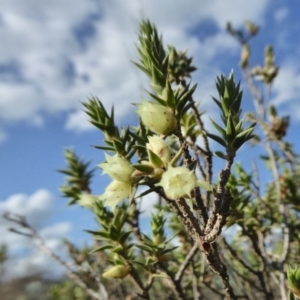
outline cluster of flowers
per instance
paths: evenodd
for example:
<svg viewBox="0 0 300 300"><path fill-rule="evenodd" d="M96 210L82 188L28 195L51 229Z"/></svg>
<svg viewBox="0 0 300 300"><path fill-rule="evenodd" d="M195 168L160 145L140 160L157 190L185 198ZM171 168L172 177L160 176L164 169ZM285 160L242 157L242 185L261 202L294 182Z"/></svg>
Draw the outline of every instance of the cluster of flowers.
<svg viewBox="0 0 300 300"><path fill-rule="evenodd" d="M194 172L184 167L175 167L171 165L171 161L172 157L170 148L166 141L158 135L166 136L177 128L177 120L170 109L159 104L143 101L138 107L137 113L141 117L143 124L157 134L148 137L147 149L149 161L141 161L143 171L134 167L127 159L117 154L113 156L105 155L106 161L98 166L103 170L103 174L108 174L113 181L107 186L104 193L97 198L103 201L105 206L109 206L113 211L117 204L128 198L131 193L132 189L145 175L155 181L157 186L161 186L164 190L166 196L170 199L177 199L181 197L191 198L191 191L197 186L197 179ZM87 200L87 195L81 202L82 205L87 204Z"/></svg>

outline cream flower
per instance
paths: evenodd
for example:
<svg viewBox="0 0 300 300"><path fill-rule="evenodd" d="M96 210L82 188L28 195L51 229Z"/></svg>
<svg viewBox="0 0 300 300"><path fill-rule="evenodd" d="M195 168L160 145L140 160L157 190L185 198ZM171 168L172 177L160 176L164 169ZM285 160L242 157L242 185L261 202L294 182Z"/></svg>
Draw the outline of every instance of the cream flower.
<svg viewBox="0 0 300 300"><path fill-rule="evenodd" d="M143 101L141 105L139 103L137 113L141 117L143 124L153 131L157 133L165 135L169 134L176 129L177 125L177 121L172 111L165 107L159 104Z"/></svg>
<svg viewBox="0 0 300 300"><path fill-rule="evenodd" d="M168 144L167 145L166 141L161 138L157 136L149 136L148 139L149 143L146 144L147 148L157 155L162 161L164 164L164 166L167 166L171 159L171 151Z"/></svg>
<svg viewBox="0 0 300 300"><path fill-rule="evenodd" d="M106 187L105 192L101 195L100 195L98 199L101 200L105 200L104 202L104 206L109 206L113 212L117 204L121 202L129 196L131 191L131 184L128 182L124 182L116 181L117 180L113 181Z"/></svg>
<svg viewBox="0 0 300 300"><path fill-rule="evenodd" d="M156 184L163 188L167 197L171 199L176 199L182 197L191 197L191 192L197 185L197 179L193 171L189 171L189 169L182 167L172 167L170 164L167 171L163 175L161 180L159 184Z"/></svg>
<svg viewBox="0 0 300 300"><path fill-rule="evenodd" d="M133 168L128 160L123 157L122 157L117 154L113 156L108 156L110 155L105 154L106 162L99 164L99 167L103 169L103 174L107 174L113 179L122 182L131 182L132 180L131 176L135 169Z"/></svg>

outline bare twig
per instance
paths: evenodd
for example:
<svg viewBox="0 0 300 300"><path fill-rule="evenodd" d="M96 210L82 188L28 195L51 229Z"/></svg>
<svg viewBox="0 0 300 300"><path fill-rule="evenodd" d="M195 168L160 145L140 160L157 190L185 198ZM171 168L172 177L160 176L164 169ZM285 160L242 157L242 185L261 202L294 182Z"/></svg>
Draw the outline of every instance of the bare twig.
<svg viewBox="0 0 300 300"><path fill-rule="evenodd" d="M14 223L28 231L29 233L27 234L21 231L13 230L16 233L30 237L39 242L38 247L47 255L55 260L61 265L65 268L68 277L74 281L77 285L84 289L87 293L89 295L95 299L100 300L108 300L108 295L104 286L101 286L101 290L97 293L93 290L89 288L85 282L77 275L77 273L72 270L70 266L52 251L47 245L43 238L38 234L36 230L29 225L24 217L17 215L12 215L8 213L3 214L3 218Z"/></svg>
<svg viewBox="0 0 300 300"><path fill-rule="evenodd" d="M202 198L199 187L196 187L194 190L196 203L197 205L197 210L199 214L199 216L202 222L203 227L204 227L208 219L207 211ZM183 136L180 128L179 127L175 134L177 137L181 146L183 156L185 165L188 166L192 163L192 160L189 151L187 142Z"/></svg>
<svg viewBox="0 0 300 300"><path fill-rule="evenodd" d="M205 179L208 183L212 184L212 178L213 174L212 169L212 153L210 149L208 138L206 135L202 134L203 141L205 153L204 158L205 156L206 168L206 174ZM192 97L189 100L192 104L191 108L195 119L199 128L200 131L203 132L205 131L204 125L199 112ZM206 207L209 207L209 203L211 191L208 191L206 197ZM182 80L181 83L182 86L185 87L187 86L185 80Z"/></svg>
<svg viewBox="0 0 300 300"><path fill-rule="evenodd" d="M190 250L183 263L182 263L175 276L175 281L176 281L180 282L182 277L184 273L184 272L190 263L196 253L197 253L199 249L197 243L195 243L193 247Z"/></svg>
<svg viewBox="0 0 300 300"><path fill-rule="evenodd" d="M233 153L232 155L228 155L228 159L226 163L225 168L221 171L220 176L220 180L218 185L214 203L213 208L207 223L206 225L205 232L206 234L210 232L213 228L216 223L217 216L220 212L224 200L225 186L228 182L231 171L231 167L233 163L234 155Z"/></svg>
<svg viewBox="0 0 300 300"><path fill-rule="evenodd" d="M184 300L185 299L185 295L182 289L181 282L177 280L175 280L174 274L168 270L168 269L164 264L160 262L159 265L160 268L168 275L170 280L172 284L173 289L176 293L180 300Z"/></svg>

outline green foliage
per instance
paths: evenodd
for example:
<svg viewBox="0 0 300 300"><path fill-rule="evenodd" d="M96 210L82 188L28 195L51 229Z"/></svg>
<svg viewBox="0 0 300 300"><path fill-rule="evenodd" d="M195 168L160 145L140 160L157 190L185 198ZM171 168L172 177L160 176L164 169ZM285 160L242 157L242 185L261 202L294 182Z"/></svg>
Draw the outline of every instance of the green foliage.
<svg viewBox="0 0 300 300"><path fill-rule="evenodd" d="M243 122L240 117L241 113L241 102L243 93L240 90L240 83L235 84L233 74L230 74L228 78L222 76L217 78L216 86L220 97L220 101L213 97L214 102L216 103L221 111L221 118L224 124L221 126L211 119L213 125L222 136L219 136L206 132L206 135L220 144L227 149L227 151L235 153L245 142L253 138L252 134L256 123L253 124L246 128L242 128ZM225 155L220 154L222 158L226 158Z"/></svg>
<svg viewBox="0 0 300 300"><path fill-rule="evenodd" d="M85 162L79 159L79 157L75 154L73 150L67 149L65 152L65 157L69 168L60 170L58 171L68 176L66 178L67 183L63 186L61 186L61 190L64 196L65 197L70 198L69 204L75 204L79 199L79 195L83 192L90 193L90 187L91 180L93 176L94 170L88 170L90 162Z"/></svg>
<svg viewBox="0 0 300 300"><path fill-rule="evenodd" d="M86 291L82 288L78 286L75 285L74 282L70 281L71 280L67 280L61 283L53 284L50 288L48 292L48 295L47 300L92 300L92 298L87 295Z"/></svg>

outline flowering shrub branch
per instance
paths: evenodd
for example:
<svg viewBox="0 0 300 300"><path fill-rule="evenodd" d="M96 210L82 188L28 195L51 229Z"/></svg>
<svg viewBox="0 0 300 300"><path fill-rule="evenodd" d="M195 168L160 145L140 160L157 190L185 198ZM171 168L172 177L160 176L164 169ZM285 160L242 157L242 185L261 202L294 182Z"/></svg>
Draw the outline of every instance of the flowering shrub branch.
<svg viewBox="0 0 300 300"><path fill-rule="evenodd" d="M221 262L216 244L212 248L212 243L218 238L226 221L232 197L229 190L225 188L230 176L230 171L237 151L245 142L253 137L254 123L247 128L243 128L243 122L240 118L242 94L239 84L235 84L233 74L226 78L222 76L217 79L217 88L221 100L214 99L220 110L225 129L212 120L212 123L221 135L215 135L204 130L204 126L199 113L192 98L196 85L192 87L184 81L195 69L191 64L192 60L182 53L178 53L174 47L169 47L169 54L164 48L155 27L148 21L141 22L138 51L140 56L140 62L135 64L148 76L153 92L147 92L153 101L143 100L141 104L137 104L137 113L140 118L140 129L128 128L122 135L114 124L113 113L109 116L99 100L92 99L85 106L93 124L103 131L106 138L105 142L109 147L98 146L99 149L115 152L114 156L106 155L106 162L99 165L104 174L108 174L113 180L104 193L96 199L104 202L104 206L109 206L113 212L116 206L127 198L134 199L134 192L139 185L146 185L161 196L181 221L200 250L204 252L211 268L222 277L226 292L231 299L235 297L232 289L229 283L225 265ZM205 148L202 152L206 158L206 171L202 171L205 175L204 180L198 180L195 174L194 161L190 153L190 145L182 130L187 130L190 136L202 134L204 141ZM218 156L226 160L225 168L221 171L219 183L216 189L212 186L212 175L211 154L208 137L225 147L226 154L217 151ZM176 160L172 160L172 150L167 142L169 136L173 136L178 146L177 150L182 156L183 166L176 166ZM208 199L213 194L215 199L211 210L204 204L201 189L207 190ZM182 126L181 120L191 116L193 120L188 129ZM132 164L130 159L138 158L137 163ZM145 250L145 246L137 245L138 248ZM158 257L157 253L152 251L152 255ZM130 144L131 151L125 146ZM157 239L157 234L153 234L153 238ZM178 67L179 61L184 62ZM194 137L192 143L197 143ZM116 268L121 269L120 263ZM207 198L206 203L211 203ZM171 84L176 83L177 87ZM130 270L134 270L131 265Z"/></svg>

